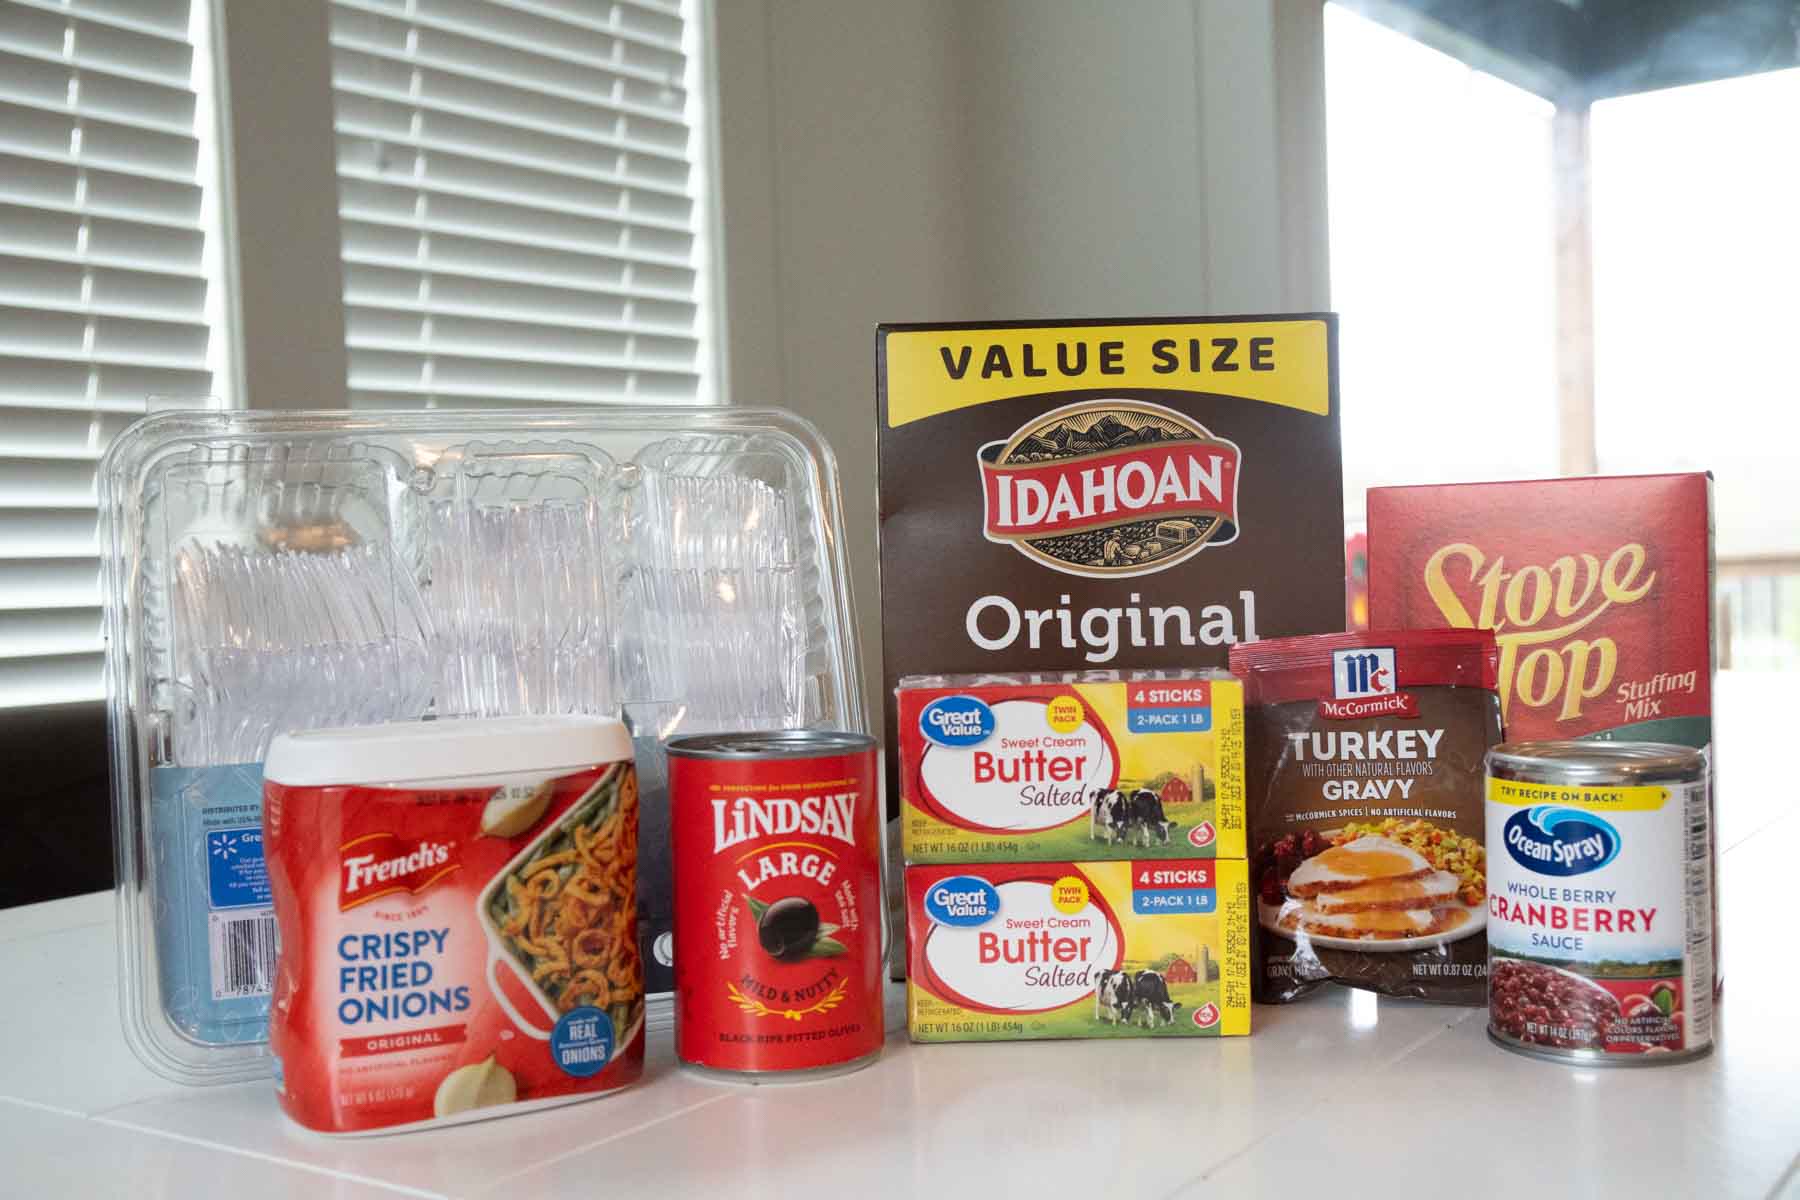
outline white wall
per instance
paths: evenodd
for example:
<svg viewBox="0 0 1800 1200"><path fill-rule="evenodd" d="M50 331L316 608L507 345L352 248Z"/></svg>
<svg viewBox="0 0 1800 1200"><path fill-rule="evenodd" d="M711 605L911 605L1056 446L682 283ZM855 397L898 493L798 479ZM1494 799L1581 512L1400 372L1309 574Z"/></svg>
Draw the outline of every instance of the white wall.
<svg viewBox="0 0 1800 1200"><path fill-rule="evenodd" d="M836 450L842 471L870 710L879 713L880 646L875 540L874 329L882 321L1271 312L1327 308L1321 4L1308 0L714 0L728 364L725 394L734 403L788 406L820 425Z"/></svg>
<svg viewBox="0 0 1800 1200"><path fill-rule="evenodd" d="M232 379L215 381L219 394L248 407L288 410L343 407L348 399L344 315L327 7L322 4L235 4L214 0L215 82L219 99L227 287L235 339Z"/></svg>

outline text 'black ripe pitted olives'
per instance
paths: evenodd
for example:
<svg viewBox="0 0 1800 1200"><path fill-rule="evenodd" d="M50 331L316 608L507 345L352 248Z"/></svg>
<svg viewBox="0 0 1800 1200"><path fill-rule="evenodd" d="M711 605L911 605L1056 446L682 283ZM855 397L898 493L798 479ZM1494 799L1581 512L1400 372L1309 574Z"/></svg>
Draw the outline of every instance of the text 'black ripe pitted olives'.
<svg viewBox="0 0 1800 1200"><path fill-rule="evenodd" d="M801 897L789 897L774 902L767 907L758 919L758 938L764 950L779 961L796 961L809 956L820 933L821 921L818 910L811 901Z"/></svg>

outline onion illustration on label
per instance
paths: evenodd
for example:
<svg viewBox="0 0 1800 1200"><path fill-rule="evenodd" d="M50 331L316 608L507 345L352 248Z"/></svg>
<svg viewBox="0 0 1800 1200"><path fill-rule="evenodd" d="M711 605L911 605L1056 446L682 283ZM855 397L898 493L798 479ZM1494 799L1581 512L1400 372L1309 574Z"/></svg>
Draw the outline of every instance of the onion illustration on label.
<svg viewBox="0 0 1800 1200"><path fill-rule="evenodd" d="M510 786L497 789L484 808L480 825L480 834L484 836L506 838L518 836L533 827L544 815L554 794L554 781L545 781L534 786Z"/></svg>
<svg viewBox="0 0 1800 1200"><path fill-rule="evenodd" d="M477 1108L514 1103L517 1098L517 1085L514 1075L498 1063L494 1054L485 1059L453 1070L440 1083L434 1096L434 1116L441 1118Z"/></svg>

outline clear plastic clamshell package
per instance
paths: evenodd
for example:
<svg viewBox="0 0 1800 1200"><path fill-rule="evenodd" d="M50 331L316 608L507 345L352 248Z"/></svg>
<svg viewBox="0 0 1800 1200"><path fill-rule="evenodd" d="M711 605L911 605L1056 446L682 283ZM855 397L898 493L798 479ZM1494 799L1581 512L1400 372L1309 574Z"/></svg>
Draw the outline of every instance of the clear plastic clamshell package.
<svg viewBox="0 0 1800 1200"><path fill-rule="evenodd" d="M425 718L597 714L624 717L642 778L638 928L652 1028L668 1023L672 954L665 739L679 734L800 727L864 730L835 465L829 448L807 422L779 410L613 406L545 411L167 413L144 419L113 442L99 472L123 1024L132 1049L157 1072L184 1083L219 1083L269 1075L268 1016L277 938L261 841L262 760L280 732Z"/></svg>

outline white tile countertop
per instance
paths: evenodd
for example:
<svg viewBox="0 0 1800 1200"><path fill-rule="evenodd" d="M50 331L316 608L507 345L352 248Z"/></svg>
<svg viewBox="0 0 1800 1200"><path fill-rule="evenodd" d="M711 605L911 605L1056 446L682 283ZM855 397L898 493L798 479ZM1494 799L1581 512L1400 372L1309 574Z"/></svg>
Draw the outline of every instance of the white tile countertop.
<svg viewBox="0 0 1800 1200"><path fill-rule="evenodd" d="M188 1089L155 1077L129 1053L119 1032L110 893L0 912L0 978L8 983L0 1034L0 1193L19 1196L276 1197L697 1195L743 1197L969 1195L1012 1196L1657 1196L1800 1197L1800 1025L1789 1012L1800 985L1783 899L1800 831L1800 792L1777 759L1787 734L1755 738L1785 710L1785 686L1721 679L1722 871L1727 985L1716 1054L1703 1061L1655 1069L1586 1071L1516 1056L1487 1043L1483 1010L1445 1009L1330 988L1291 1007L1254 1009L1252 1038L1177 1043L1118 1041L919 1046L907 1043L896 994L884 1058L861 1073L811 1084L756 1088L705 1083L674 1066L667 1034L653 1035L645 1082L594 1102L452 1128L374 1138L327 1140L287 1125L267 1083Z"/></svg>

